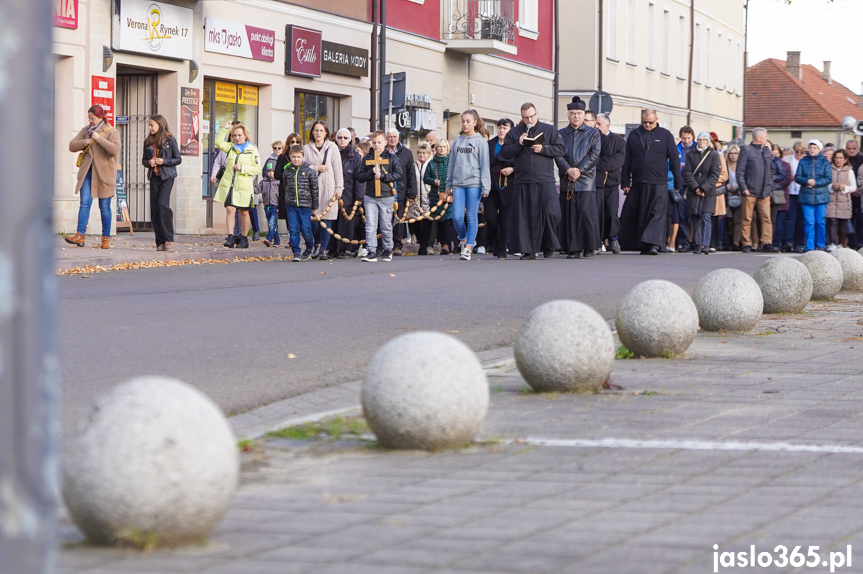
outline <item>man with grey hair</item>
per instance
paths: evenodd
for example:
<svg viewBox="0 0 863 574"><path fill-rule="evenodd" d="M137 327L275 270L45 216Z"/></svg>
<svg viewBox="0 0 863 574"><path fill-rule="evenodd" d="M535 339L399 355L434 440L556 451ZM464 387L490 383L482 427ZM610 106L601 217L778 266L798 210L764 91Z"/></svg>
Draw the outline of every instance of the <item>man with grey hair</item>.
<svg viewBox="0 0 863 574"><path fill-rule="evenodd" d="M597 166L596 182L598 215L600 224L600 243L607 241L609 250L618 255L621 249L617 239L620 223L618 215L619 201L620 171L624 163L626 152L626 142L620 135L610 132L610 120L607 114L599 114L596 119L596 126L600 131L601 152Z"/></svg>
<svg viewBox="0 0 863 574"><path fill-rule="evenodd" d="M405 213L407 200L417 200L417 181L412 152L401 144L398 130L390 127L386 132L387 148L389 153L397 157L400 165L405 167L405 175L402 185L396 187L396 200L399 209L394 211L394 216L401 218ZM406 224L400 223L393 226L393 255L399 256L403 255L402 250L403 242L406 236Z"/></svg>
<svg viewBox="0 0 863 574"><path fill-rule="evenodd" d="M736 168L736 176L741 196L742 218L742 252L747 253L752 252L751 228L753 220L754 210L758 211L761 221L761 242L763 251L770 252L778 251L772 240L771 200L773 180L773 162L766 129L758 127L752 130L752 142L741 149Z"/></svg>
<svg viewBox="0 0 863 574"><path fill-rule="evenodd" d="M438 139L438 135L434 132L432 131L427 134L425 138L426 142L430 145L433 151L433 153Z"/></svg>

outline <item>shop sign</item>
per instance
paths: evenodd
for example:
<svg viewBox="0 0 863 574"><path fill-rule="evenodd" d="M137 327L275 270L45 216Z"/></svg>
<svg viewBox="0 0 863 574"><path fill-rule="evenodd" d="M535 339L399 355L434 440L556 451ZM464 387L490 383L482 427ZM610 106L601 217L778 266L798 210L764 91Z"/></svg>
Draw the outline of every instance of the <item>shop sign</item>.
<svg viewBox="0 0 863 574"><path fill-rule="evenodd" d="M193 156L197 157L199 154L200 130L199 131L200 90L195 88L189 88L183 87L181 95L180 151L182 156Z"/></svg>
<svg viewBox="0 0 863 574"><path fill-rule="evenodd" d="M216 81L215 84L215 101L220 102L233 103L237 103L237 88L236 84Z"/></svg>
<svg viewBox="0 0 863 574"><path fill-rule="evenodd" d="M409 130L411 127L411 115L409 111L404 111L394 115L395 121L395 127L400 130Z"/></svg>
<svg viewBox="0 0 863 574"><path fill-rule="evenodd" d="M77 29L78 25L78 0L54 0L53 17L52 24L59 27Z"/></svg>
<svg viewBox="0 0 863 574"><path fill-rule="evenodd" d="M368 76L368 65L369 55L368 50L363 49L331 42L322 41L322 56L321 71L330 73L360 77L364 77Z"/></svg>
<svg viewBox="0 0 863 574"><path fill-rule="evenodd" d="M207 17L205 25L205 51L231 55L251 59L274 62L275 31L255 27L238 23L220 20Z"/></svg>
<svg viewBox="0 0 863 574"><path fill-rule="evenodd" d="M322 32L291 25L286 25L286 47L285 70L286 74L314 77L321 77Z"/></svg>
<svg viewBox="0 0 863 574"><path fill-rule="evenodd" d="M107 115L107 119L113 126L114 120L114 93L115 82L114 78L107 77L91 76L91 95L92 105L100 105L105 111Z"/></svg>
<svg viewBox="0 0 863 574"><path fill-rule="evenodd" d="M114 18L113 49L142 53L155 56L179 59L193 59L194 52L193 35L193 10L150 0L117 0L120 4L119 15Z"/></svg>
<svg viewBox="0 0 863 574"><path fill-rule="evenodd" d="M258 106L258 88L254 86L240 85L238 87L238 99L236 103L253 106Z"/></svg>

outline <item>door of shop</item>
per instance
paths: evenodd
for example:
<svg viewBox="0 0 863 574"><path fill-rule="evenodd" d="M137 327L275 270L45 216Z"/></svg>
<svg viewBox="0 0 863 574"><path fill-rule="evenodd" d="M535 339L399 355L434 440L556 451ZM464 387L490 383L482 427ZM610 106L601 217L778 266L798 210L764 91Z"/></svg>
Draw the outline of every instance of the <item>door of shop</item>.
<svg viewBox="0 0 863 574"><path fill-rule="evenodd" d="M269 145L262 145L256 139L258 135L258 88L255 86L205 79L202 101L203 114L202 121L201 148L203 152L202 197L207 202L206 217L206 227L213 228L213 201L218 185L217 181L212 181L216 175L212 168L218 150L215 146L215 139L220 128L228 121L244 123L250 132L252 140L262 152L269 149Z"/></svg>
<svg viewBox="0 0 863 574"><path fill-rule="evenodd" d="M144 140L149 133L148 120L156 111L155 83L156 75L126 75L119 69L116 84L117 100L116 104L117 110L116 115L128 117L128 124L117 124L121 137L122 147L120 159L127 191L129 214L135 232L152 230L150 211L149 186L146 170L141 164Z"/></svg>

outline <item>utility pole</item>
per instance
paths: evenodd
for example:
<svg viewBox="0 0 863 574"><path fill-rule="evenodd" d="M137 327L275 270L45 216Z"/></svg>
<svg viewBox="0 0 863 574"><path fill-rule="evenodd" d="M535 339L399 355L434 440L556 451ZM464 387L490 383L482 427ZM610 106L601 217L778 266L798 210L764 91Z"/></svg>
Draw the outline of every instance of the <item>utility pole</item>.
<svg viewBox="0 0 863 574"><path fill-rule="evenodd" d="M553 10L554 28L554 73L553 96L553 126L558 130L558 117L560 74L560 38L559 33L560 29L559 24L559 0L554 0Z"/></svg>
<svg viewBox="0 0 863 574"><path fill-rule="evenodd" d="M52 0L0 0L0 8L17 40L6 42L0 53L0 108L8 133L27 135L16 139L15 173L5 170L0 195L6 208L0 211L0 574L48 574L54 570L59 467L57 445L59 381L55 323L57 282L53 270L52 198L54 185L53 176L53 150L53 62L50 51ZM14 174L28 173L23 181Z"/></svg>
<svg viewBox="0 0 863 574"><path fill-rule="evenodd" d="M691 127L692 124L691 120L692 110L692 95L693 75L694 55L695 33L695 0L691 0L690 11L690 39L689 62L689 69L687 85L687 119L686 124Z"/></svg>
<svg viewBox="0 0 863 574"><path fill-rule="evenodd" d="M379 54L380 56L380 61L378 79L378 87L381 91L381 98L383 98L382 84L383 79L386 75L387 27L387 19L386 10L387 0L380 0L380 8L379 13L381 26L381 30L379 38L380 44ZM385 129L385 120L381 111L379 125L379 129Z"/></svg>
<svg viewBox="0 0 863 574"><path fill-rule="evenodd" d="M372 29L371 44L370 71L370 131L374 132L377 128L378 98L378 90L380 85L377 74L378 40L378 35L379 19L378 12L379 0L371 0L371 20L373 25Z"/></svg>

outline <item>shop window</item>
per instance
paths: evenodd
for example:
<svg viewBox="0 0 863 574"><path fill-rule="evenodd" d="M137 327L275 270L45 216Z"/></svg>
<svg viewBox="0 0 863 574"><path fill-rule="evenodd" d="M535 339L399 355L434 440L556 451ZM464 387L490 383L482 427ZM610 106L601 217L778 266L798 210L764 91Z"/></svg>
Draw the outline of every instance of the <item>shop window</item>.
<svg viewBox="0 0 863 574"><path fill-rule="evenodd" d="M340 127L339 122L339 98L335 97L303 92L296 92L295 131L301 135L304 143L311 141L311 127L317 121L323 121L328 128L331 135L335 133Z"/></svg>

